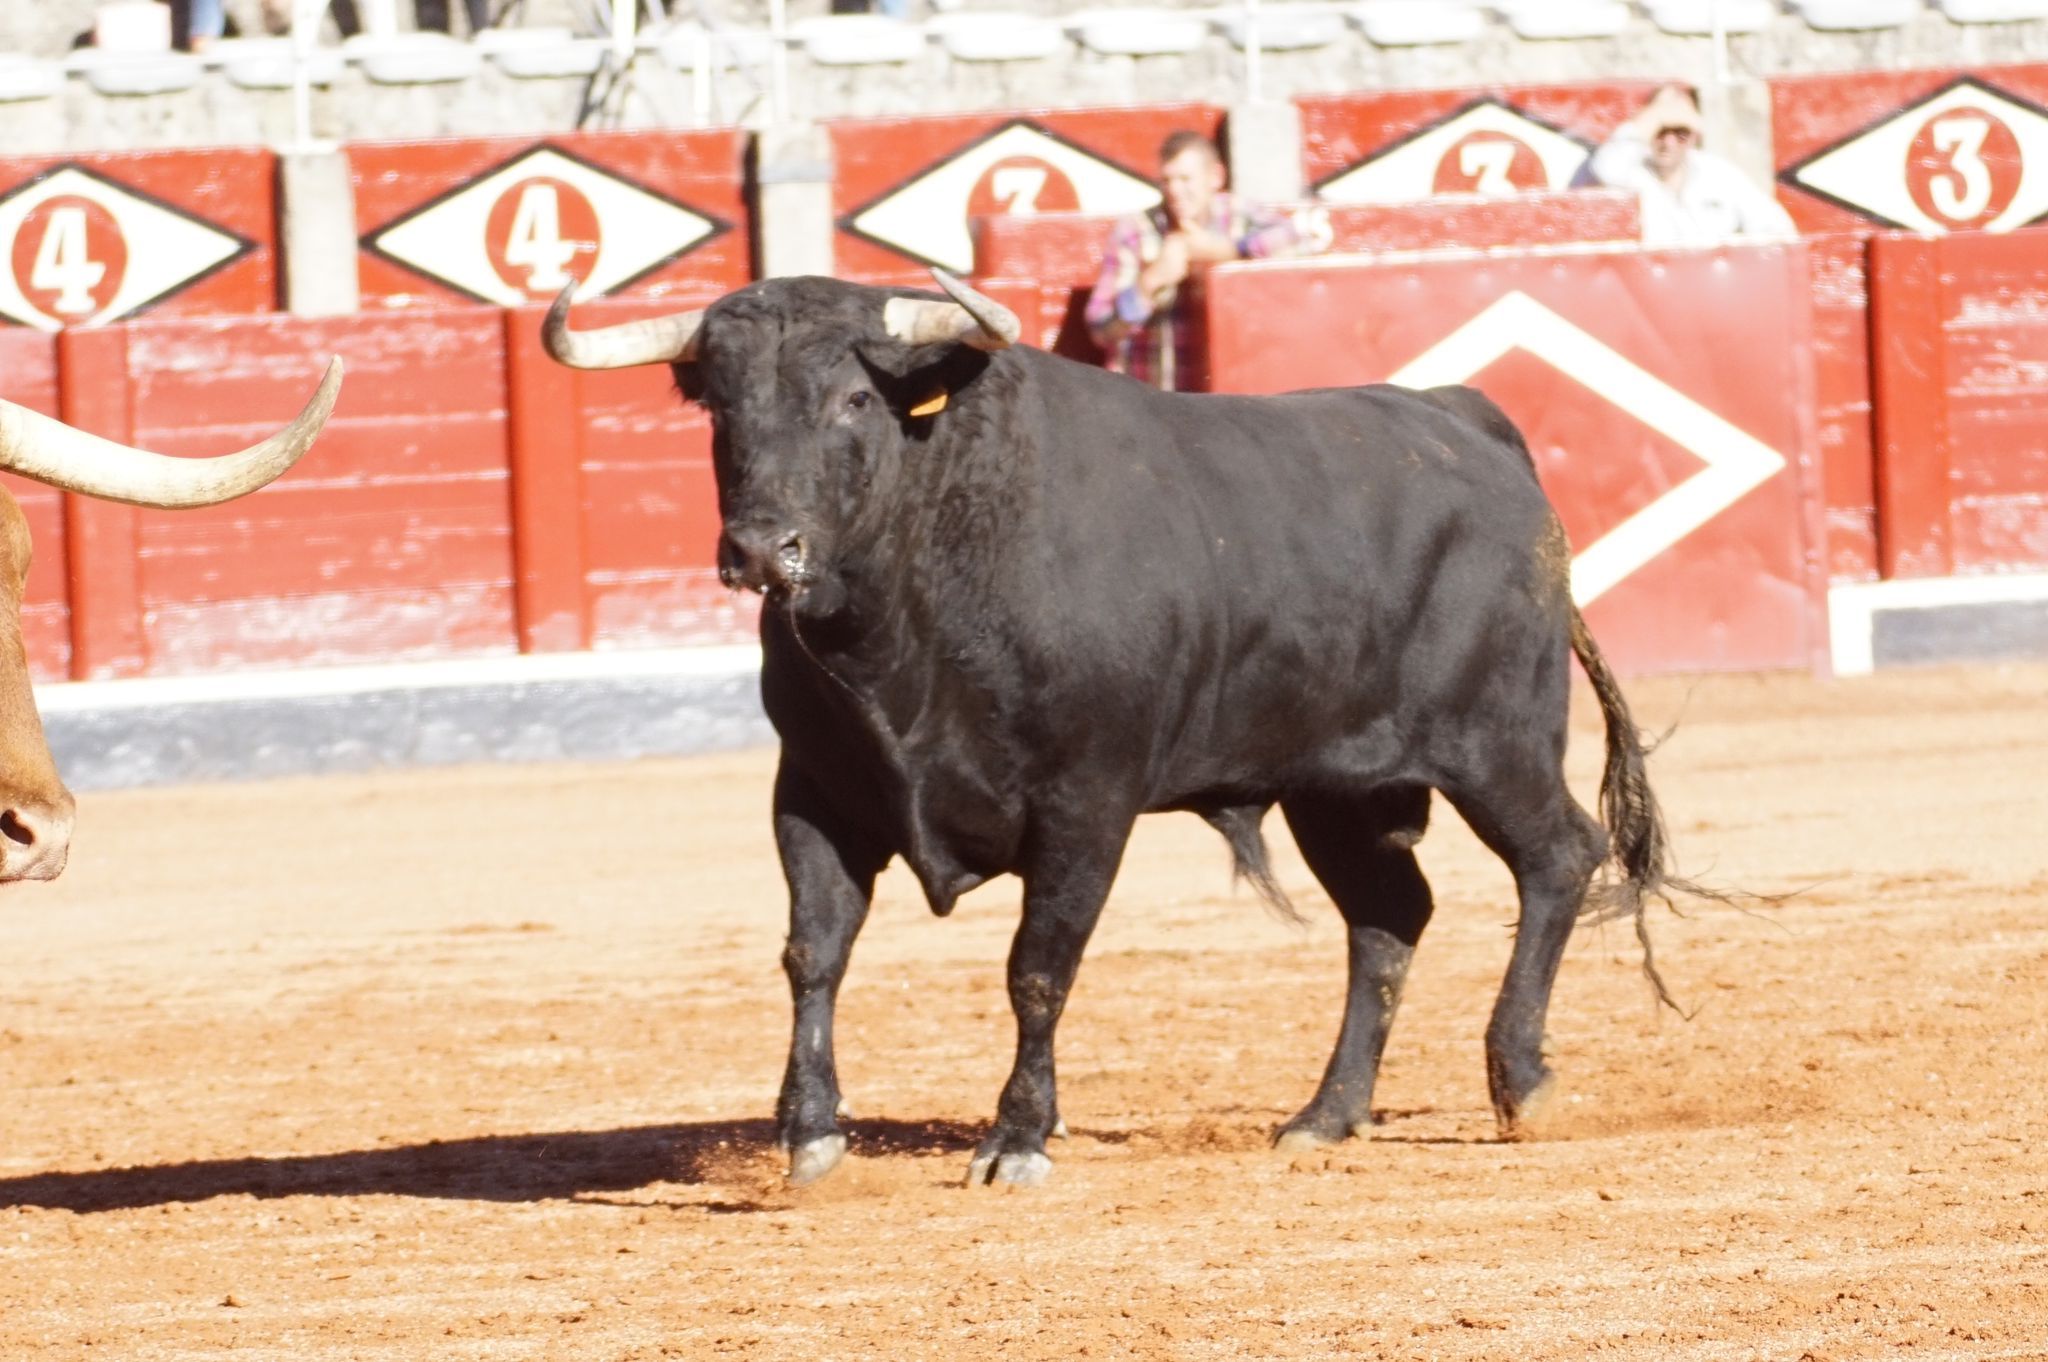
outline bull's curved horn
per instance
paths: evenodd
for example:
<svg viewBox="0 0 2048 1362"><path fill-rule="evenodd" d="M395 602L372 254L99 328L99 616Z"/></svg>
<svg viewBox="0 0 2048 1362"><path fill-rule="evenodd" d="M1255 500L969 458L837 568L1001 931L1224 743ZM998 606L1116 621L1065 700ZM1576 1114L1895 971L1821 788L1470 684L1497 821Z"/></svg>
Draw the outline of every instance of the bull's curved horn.
<svg viewBox="0 0 2048 1362"><path fill-rule="evenodd" d="M245 495L278 478L306 452L330 414L341 385L344 365L338 356L332 360L319 387L296 418L287 427L258 444L232 454L202 459L166 456L106 440L10 402L0 401L0 467L53 486L97 498L153 508L185 508L212 505Z"/></svg>
<svg viewBox="0 0 2048 1362"><path fill-rule="evenodd" d="M582 369L608 369L658 363L688 362L697 359L699 335L705 311L701 309L580 332L570 330L566 322L576 284L571 284L558 294L544 321L542 332L545 349L559 364Z"/></svg>
<svg viewBox="0 0 2048 1362"><path fill-rule="evenodd" d="M933 277L953 301L941 302L925 299L893 298L884 305L884 325L890 335L911 344L961 342L985 351L999 351L1014 343L1022 330L1014 312L965 285L942 269L933 268Z"/></svg>

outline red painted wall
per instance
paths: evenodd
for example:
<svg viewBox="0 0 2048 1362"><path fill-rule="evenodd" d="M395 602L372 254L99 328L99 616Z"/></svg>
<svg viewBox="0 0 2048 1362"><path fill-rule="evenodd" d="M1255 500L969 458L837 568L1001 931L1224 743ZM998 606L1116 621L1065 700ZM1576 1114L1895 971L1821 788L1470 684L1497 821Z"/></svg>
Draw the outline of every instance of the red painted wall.
<svg viewBox="0 0 2048 1362"><path fill-rule="evenodd" d="M1222 266L1208 278L1212 380L1219 390L1262 391L1389 380L1418 385L1466 381L1491 395L1521 427L1576 551L1575 572L1589 621L1616 665L1634 671L1819 666L1826 647L1819 472L1814 454L1804 250L1783 245L1684 253L1596 252L1506 254L1479 261L1418 260L1396 264L1350 261Z"/></svg>
<svg viewBox="0 0 2048 1362"><path fill-rule="evenodd" d="M1384 91L1298 97L1303 129L1303 168L1306 181L1327 197L1384 202L1409 200L1438 194L1566 189L1582 160L1650 97L1655 82L1622 82L1591 85L1508 85L1457 89Z"/></svg>
<svg viewBox="0 0 2048 1362"><path fill-rule="evenodd" d="M936 262L962 274L973 268L972 219L1003 213L1077 212L1113 215L1156 203L1157 150L1168 133L1186 127L1216 137L1223 111L1209 104L1186 104L1135 108L964 114L828 122L834 157L833 210L839 229L834 237L837 276L874 284L929 284L928 266Z"/></svg>
<svg viewBox="0 0 2048 1362"><path fill-rule="evenodd" d="M2007 234L1966 233L1934 238L1887 234L1871 243L1872 356L1877 409L1879 537L1885 574L1902 577L2041 568L2048 563L2048 271L2048 228Z"/></svg>
<svg viewBox="0 0 2048 1362"><path fill-rule="evenodd" d="M1804 232L1898 228L1934 232L1974 229L2009 230L2048 214L2048 65L1981 68L1969 74L1948 69L1778 78L1770 83L1779 196Z"/></svg>
<svg viewBox="0 0 2048 1362"><path fill-rule="evenodd" d="M146 314L160 316L268 311L276 304L276 163L272 153L255 147L0 158L0 319L46 329Z"/></svg>
<svg viewBox="0 0 2048 1362"><path fill-rule="evenodd" d="M568 133L550 137L353 144L346 148L356 195L360 290L367 306L457 305L470 302L507 306L552 299L568 278L590 279L604 295L666 298L684 307L703 304L752 278L749 213L743 194L746 135L737 129L698 131Z"/></svg>

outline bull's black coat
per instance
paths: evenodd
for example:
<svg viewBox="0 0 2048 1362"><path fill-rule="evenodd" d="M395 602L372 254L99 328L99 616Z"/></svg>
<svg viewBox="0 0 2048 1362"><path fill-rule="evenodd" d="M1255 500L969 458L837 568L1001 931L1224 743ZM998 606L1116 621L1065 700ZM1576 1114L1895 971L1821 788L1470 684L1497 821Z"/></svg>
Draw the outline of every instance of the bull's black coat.
<svg viewBox="0 0 2048 1362"><path fill-rule="evenodd" d="M759 283L714 304L678 381L712 412L727 580L762 589L763 699L783 742L773 818L793 904L786 964L796 1024L777 1116L800 1179L827 1172L842 1151L831 1033L835 996L880 869L901 855L941 915L970 887L1007 871L1022 876L1026 898L1007 977L1018 1026L1017 1060L970 1176L1035 1181L1057 1118L1052 1033L1137 815L1189 809L1211 820L1269 894L1258 822L1276 804L1348 924L1350 983L1342 1030L1320 1089L1282 1137L1336 1141L1364 1126L1386 1030L1432 898L1412 852L1438 789L1514 872L1522 905L1513 955L1486 1039L1490 1087L1500 1122L1511 1130L1549 1079L1540 1052L1545 1010L1564 944L1610 842L1563 782L1570 662L1575 648L1594 679L1610 727L1605 803L1623 909L1659 887L1664 857L1633 724L1568 595L1569 551L1518 432L1477 391L1380 386L1265 397L1172 394L1031 349L903 344L882 332L883 291L818 279Z"/></svg>

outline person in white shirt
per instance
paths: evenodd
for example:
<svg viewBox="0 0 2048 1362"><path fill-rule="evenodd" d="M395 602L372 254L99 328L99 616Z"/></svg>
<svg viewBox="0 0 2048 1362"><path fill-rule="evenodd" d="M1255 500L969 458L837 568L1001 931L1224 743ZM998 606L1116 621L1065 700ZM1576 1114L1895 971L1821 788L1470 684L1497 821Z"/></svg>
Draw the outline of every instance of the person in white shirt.
<svg viewBox="0 0 2048 1362"><path fill-rule="evenodd" d="M1592 176L1601 184L1636 191L1640 201L1642 242L1653 246L1717 244L1744 235L1790 237L1797 234L1792 220L1775 198L1757 186L1731 162L1701 148L1703 123L1695 96L1688 87L1672 84L1659 89L1632 120L1622 125L1591 157Z"/></svg>

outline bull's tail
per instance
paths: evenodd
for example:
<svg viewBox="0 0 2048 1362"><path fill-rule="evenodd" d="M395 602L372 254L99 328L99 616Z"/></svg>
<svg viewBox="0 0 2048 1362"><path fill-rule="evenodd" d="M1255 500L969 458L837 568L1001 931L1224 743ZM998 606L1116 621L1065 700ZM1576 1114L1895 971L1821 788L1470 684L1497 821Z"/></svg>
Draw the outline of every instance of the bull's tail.
<svg viewBox="0 0 2048 1362"><path fill-rule="evenodd" d="M1630 918L1643 952L1643 969L1661 1002L1684 1015L1657 971L1646 913L1651 901L1668 901L1673 892L1714 900L1727 900L1731 896L1673 875L1666 828L1646 774L1646 749L1621 690L1575 605L1570 616L1571 645L1591 682L1602 711L1606 733L1606 759L1599 792L1601 818L1610 838L1608 857L1585 900L1581 915L1593 923Z"/></svg>

